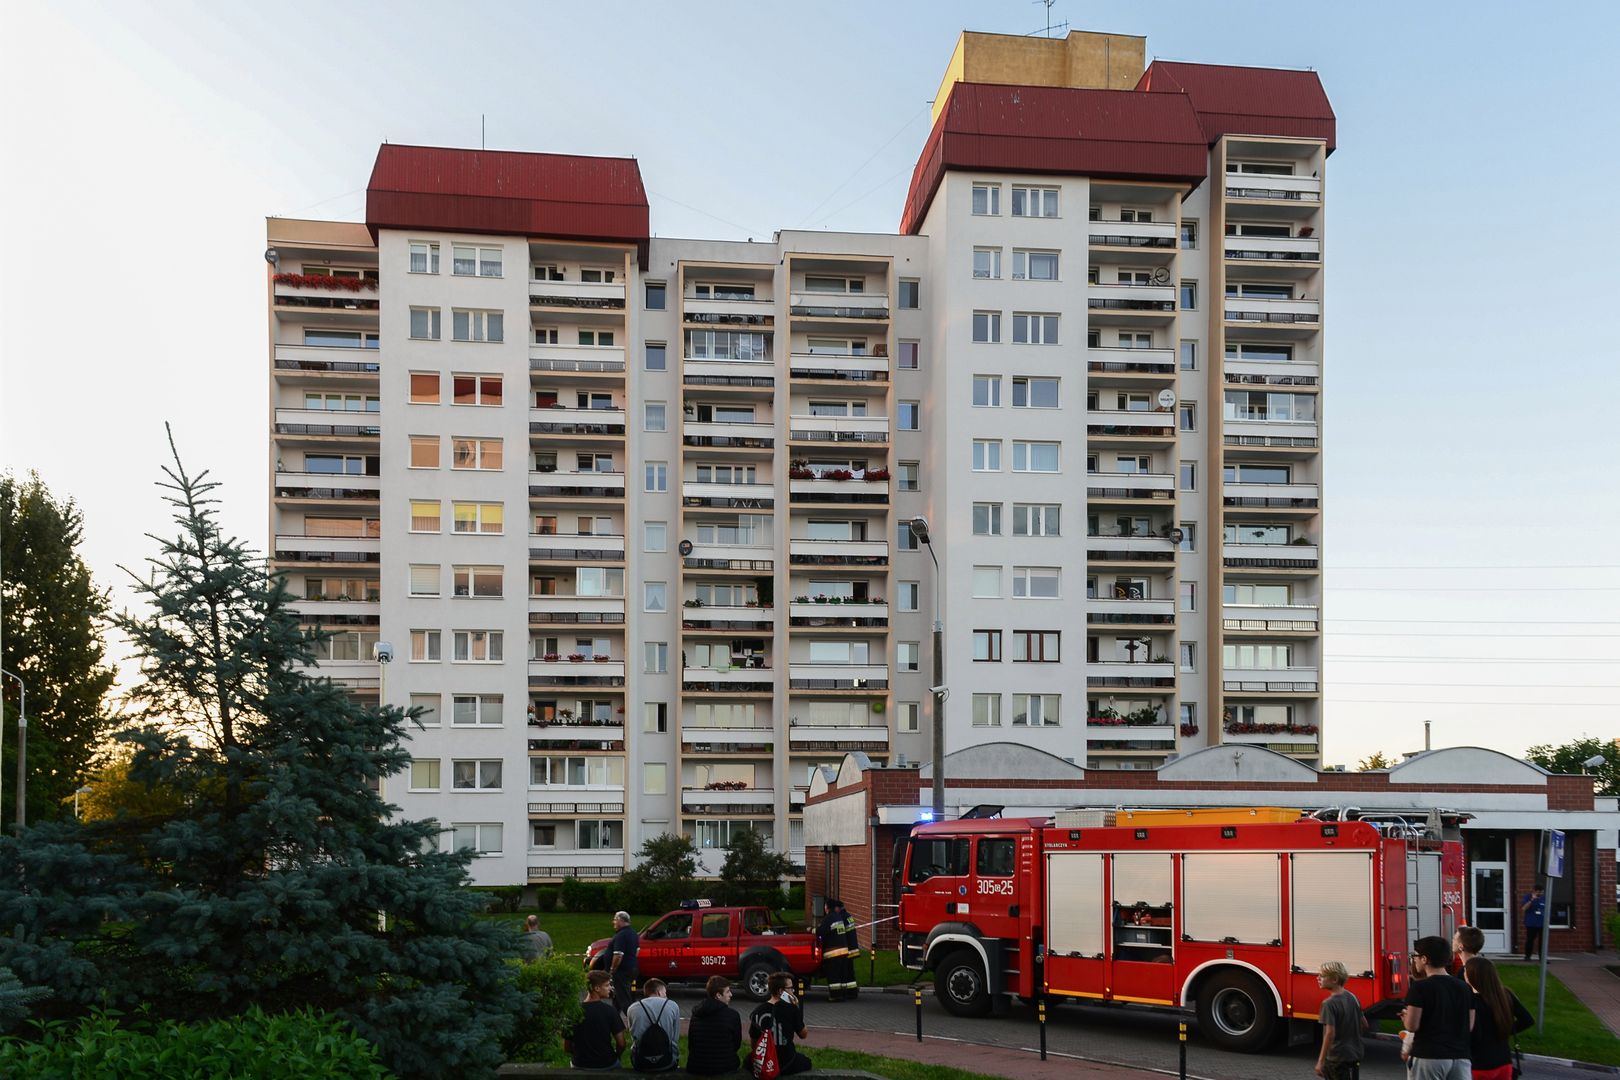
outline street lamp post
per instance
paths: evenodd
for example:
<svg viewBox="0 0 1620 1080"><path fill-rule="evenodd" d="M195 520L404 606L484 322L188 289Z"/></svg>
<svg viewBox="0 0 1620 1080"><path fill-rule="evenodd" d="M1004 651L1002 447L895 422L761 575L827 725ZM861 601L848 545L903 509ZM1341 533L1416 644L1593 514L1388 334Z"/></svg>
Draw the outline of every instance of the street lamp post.
<svg viewBox="0 0 1620 1080"><path fill-rule="evenodd" d="M79 803L81 795L91 792L94 786L86 784L76 788L74 794L74 815L76 821L80 819L80 807Z"/></svg>
<svg viewBox="0 0 1620 1080"><path fill-rule="evenodd" d="M19 675L0 668L0 673L17 681L20 692L20 703L18 723L17 788L15 805L16 809L16 828L19 836L26 822L26 747L27 725L26 702L26 685Z"/></svg>
<svg viewBox="0 0 1620 1080"><path fill-rule="evenodd" d="M944 682L943 645L943 625L941 615L941 597L938 562L926 518L919 516L907 521L908 529L915 540L927 548L934 566L934 600L932 688L934 699L932 757L932 810L934 821L942 820L944 816L945 796L945 711L948 692Z"/></svg>

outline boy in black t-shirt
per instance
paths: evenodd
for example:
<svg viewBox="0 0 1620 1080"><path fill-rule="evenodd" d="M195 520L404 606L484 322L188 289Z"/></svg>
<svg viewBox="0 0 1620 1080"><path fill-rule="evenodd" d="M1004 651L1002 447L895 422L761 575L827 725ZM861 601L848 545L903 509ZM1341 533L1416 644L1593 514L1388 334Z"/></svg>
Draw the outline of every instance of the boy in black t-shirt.
<svg viewBox="0 0 1620 1080"><path fill-rule="evenodd" d="M791 991L793 975L778 971L770 976L768 982L769 1000L756 1008L750 1016L749 1047L753 1046L768 1025L772 1028L780 1066L781 1075L785 1076L810 1070L814 1065L809 1058L794 1047L794 1038L802 1040L807 1038L802 1011Z"/></svg>
<svg viewBox="0 0 1620 1080"><path fill-rule="evenodd" d="M1471 992L1466 984L1447 973L1451 958L1450 944L1443 938L1429 935L1414 942L1412 957L1414 968L1421 968L1425 976L1411 983L1406 999L1404 1027L1414 1033L1410 1049L1409 1065L1411 1080L1469 1080L1471 1075L1470 1034L1474 1018Z"/></svg>
<svg viewBox="0 0 1620 1080"><path fill-rule="evenodd" d="M582 1018L569 1037L564 1040L564 1048L570 1052L573 1066L579 1069L602 1071L618 1068L625 1043L625 1026L621 1015L611 1002L613 988L611 976L606 971L591 971L588 976L588 988Z"/></svg>

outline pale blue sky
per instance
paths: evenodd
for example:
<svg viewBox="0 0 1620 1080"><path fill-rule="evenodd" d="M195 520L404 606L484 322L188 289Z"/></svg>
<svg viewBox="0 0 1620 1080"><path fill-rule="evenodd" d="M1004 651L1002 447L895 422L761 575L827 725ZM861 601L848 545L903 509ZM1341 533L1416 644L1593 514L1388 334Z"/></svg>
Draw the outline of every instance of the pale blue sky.
<svg viewBox="0 0 1620 1080"><path fill-rule="evenodd" d="M0 463L33 468L85 508L90 564L107 585L152 550L140 533L165 528L151 482L162 458L162 419L172 419L187 457L225 480L227 526L261 543L265 535L263 216L356 218L379 141L477 146L482 112L491 148L636 155L651 193L654 229L662 235L740 237L799 227L892 231L942 68L961 29L1024 33L1045 23L1039 3L997 3L643 4L9 4L0 13L0 71L6 156L0 338ZM1620 732L1620 519L1615 314L1620 275L1609 245L1620 154L1613 71L1620 46L1620 5L1092 3L1059 0L1052 17L1085 28L1147 35L1150 57L1316 68L1338 113L1340 148L1329 164L1327 421L1329 762L1420 747L1422 719L1434 719L1436 744L1474 742L1517 752L1530 742Z"/></svg>

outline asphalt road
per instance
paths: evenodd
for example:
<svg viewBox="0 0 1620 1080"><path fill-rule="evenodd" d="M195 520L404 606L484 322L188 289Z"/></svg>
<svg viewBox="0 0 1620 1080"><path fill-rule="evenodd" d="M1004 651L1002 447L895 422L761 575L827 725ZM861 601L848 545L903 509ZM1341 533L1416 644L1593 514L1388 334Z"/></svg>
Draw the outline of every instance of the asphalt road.
<svg viewBox="0 0 1620 1080"><path fill-rule="evenodd" d="M1175 1074L1178 1066L1177 1019L1172 1015L1134 1007L1081 1005L1065 1002L1048 1011L1048 1052ZM811 993L805 1009L810 1036L804 1047L813 1054L814 1046L835 1044L824 1032L834 1028L907 1033L915 1033L916 1013L911 995L864 991L858 1002L830 1004L819 989ZM1210 1046L1190 1023L1188 1046L1188 1077L1212 1080L1267 1080L1274 1077L1307 1080L1313 1076L1316 1046L1299 1046L1257 1055L1232 1053ZM1039 1047L1039 1033L1033 1010L1016 1005L1006 1016L974 1019L952 1017L924 993L923 1010L924 1034L1021 1049ZM1406 1080L1394 1041L1369 1040L1361 1075L1366 1080ZM1526 1080L1593 1080L1605 1074L1527 1061ZM678 988L672 991L686 1015L702 994L692 989ZM740 1000L734 1005L745 1018L755 1004Z"/></svg>

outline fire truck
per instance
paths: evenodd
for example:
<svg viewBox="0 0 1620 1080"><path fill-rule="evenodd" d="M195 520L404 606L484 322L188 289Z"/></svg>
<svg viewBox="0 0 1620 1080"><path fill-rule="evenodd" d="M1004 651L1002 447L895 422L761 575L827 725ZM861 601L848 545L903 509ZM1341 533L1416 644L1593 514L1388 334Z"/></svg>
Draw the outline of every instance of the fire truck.
<svg viewBox="0 0 1620 1080"><path fill-rule="evenodd" d="M1410 943L1423 932L1450 935L1461 916L1463 852L1454 827L1447 839L1435 813L1429 822L1352 820L1354 811L1301 819L1298 810L1247 808L1227 811L1061 812L1050 818L968 819L920 825L896 848L902 964L933 973L937 1000L954 1015L981 1016L1017 998L1077 999L1196 1010L1200 1028L1214 1044L1240 1051L1262 1050L1296 1021L1315 1021L1323 999L1315 975L1324 961L1340 960L1350 972L1348 987L1374 1016L1392 1014L1405 994Z"/></svg>

